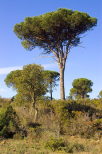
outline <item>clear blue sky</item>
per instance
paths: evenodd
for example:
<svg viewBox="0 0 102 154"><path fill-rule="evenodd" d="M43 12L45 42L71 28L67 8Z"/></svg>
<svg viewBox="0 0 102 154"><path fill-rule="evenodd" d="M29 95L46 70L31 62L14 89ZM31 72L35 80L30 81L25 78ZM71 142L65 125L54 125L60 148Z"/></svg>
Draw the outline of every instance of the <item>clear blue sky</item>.
<svg viewBox="0 0 102 154"><path fill-rule="evenodd" d="M76 78L84 77L92 80L94 84L93 87L93 91L91 95L92 98L97 97L98 94L101 89L102 91L102 20L102 1L100 0L0 0L0 96L5 97L11 97L16 94L15 93L11 88L7 88L4 82L4 80L8 72L12 70L21 68L24 65L34 63L38 64L42 64L45 68L46 69L58 71L58 68L54 61L51 57L49 57L41 55L41 51L42 50L36 49L30 52L26 51L22 46L19 39L16 36L13 31L13 28L15 24L20 22L23 21L25 17L32 16L36 16L48 12L57 10L59 8L66 8L74 10L82 11L83 12L87 12L90 16L95 17L98 19L98 25L91 31L87 32L87 34L84 34L85 38L82 38L82 44L83 48L81 47L77 47L72 49L72 51L69 56L67 61L65 73L65 86L66 96L68 96L69 91L70 87L71 89L72 81ZM59 88L57 88L57 91L54 91L54 96L55 98L59 98Z"/></svg>

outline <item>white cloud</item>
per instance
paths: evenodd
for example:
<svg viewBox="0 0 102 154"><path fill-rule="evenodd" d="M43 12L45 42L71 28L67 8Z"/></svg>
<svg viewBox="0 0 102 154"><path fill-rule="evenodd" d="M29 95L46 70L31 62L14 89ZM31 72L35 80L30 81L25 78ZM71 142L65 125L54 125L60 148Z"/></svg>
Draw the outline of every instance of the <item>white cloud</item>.
<svg viewBox="0 0 102 154"><path fill-rule="evenodd" d="M4 75L9 73L14 70L22 69L22 66L12 66L14 67L10 67L0 68L0 75Z"/></svg>
<svg viewBox="0 0 102 154"><path fill-rule="evenodd" d="M7 90L3 88L0 88L0 93L4 93L8 91Z"/></svg>
<svg viewBox="0 0 102 154"><path fill-rule="evenodd" d="M20 69L22 69L22 66L12 66L14 67L10 67L0 68L0 75L5 75L11 72L12 71ZM49 64L42 64L42 66L46 69L55 68L56 67L56 63L51 63Z"/></svg>

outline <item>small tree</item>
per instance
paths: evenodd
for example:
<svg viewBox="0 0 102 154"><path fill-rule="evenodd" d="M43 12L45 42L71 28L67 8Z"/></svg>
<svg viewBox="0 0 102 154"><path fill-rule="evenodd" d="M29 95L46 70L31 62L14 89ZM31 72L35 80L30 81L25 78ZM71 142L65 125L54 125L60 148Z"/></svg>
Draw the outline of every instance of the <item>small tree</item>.
<svg viewBox="0 0 102 154"><path fill-rule="evenodd" d="M101 98L102 98L102 89L99 93L98 97Z"/></svg>
<svg viewBox="0 0 102 154"><path fill-rule="evenodd" d="M53 97L52 96L53 89L57 86L57 82L59 79L60 74L58 72L47 70L45 70L44 73L44 77L48 85L48 90L50 94L50 99L52 100Z"/></svg>
<svg viewBox="0 0 102 154"><path fill-rule="evenodd" d="M8 86L12 86L10 87L16 88L17 91L19 96L22 97L23 95L23 98L31 100L32 104L32 106L34 109L35 111L36 107L36 102L39 96L41 96L45 94L47 90L47 89L44 78L43 77L43 68L39 65L33 64L29 64L31 65L25 65L23 68L23 70L15 71L13 71L9 74L7 76L5 80L5 82L7 85Z"/></svg>
<svg viewBox="0 0 102 154"><path fill-rule="evenodd" d="M97 22L96 18L94 18L90 17L87 13L77 12L79 11L74 11L67 9L62 9L64 8L60 9L56 10L58 11L48 13L38 16L33 17L29 17L25 18L25 21L15 25L14 30L14 31L18 37L19 38L22 40L22 44L26 49L31 50L37 47L43 48L46 54L48 54L52 53L55 57L59 67L60 73L60 97L61 99L65 99L64 82L64 74L66 61L71 48L79 45L80 41L81 35L94 27L97 23Z"/></svg>
<svg viewBox="0 0 102 154"><path fill-rule="evenodd" d="M92 92L92 88L91 87L93 86L93 82L92 81L85 78L78 78L80 79L75 79L72 84L73 88L70 89L70 96L74 96L76 98L82 98L89 97L88 93L91 92Z"/></svg>
<svg viewBox="0 0 102 154"><path fill-rule="evenodd" d="M0 122L0 136L4 137L5 138L11 138L16 134L20 134L22 138L23 137L27 135L26 129L25 131L21 124L18 116L15 111L12 107L13 106L8 106L6 112L1 115Z"/></svg>

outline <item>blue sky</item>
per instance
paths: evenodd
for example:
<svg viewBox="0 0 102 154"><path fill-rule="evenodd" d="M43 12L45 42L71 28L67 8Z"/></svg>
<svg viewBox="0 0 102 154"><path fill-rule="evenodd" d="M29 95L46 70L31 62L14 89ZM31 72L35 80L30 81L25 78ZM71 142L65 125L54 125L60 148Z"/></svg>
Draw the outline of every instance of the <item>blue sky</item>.
<svg viewBox="0 0 102 154"><path fill-rule="evenodd" d="M42 50L36 49L32 51L26 51L22 46L19 39L16 36L13 31L13 28L15 24L20 22L24 20L25 17L31 16L35 16L43 14L47 12L54 11L58 9L59 8L66 8L74 10L82 11L83 12L87 12L90 16L95 17L99 20L98 21L97 27L94 27L94 29L84 34L84 38L83 36L82 41L81 47L77 47L73 48L68 58L66 66L65 75L65 86L66 96L68 96L70 88L72 87L72 81L77 78L84 77L89 79L93 81L94 85L93 86L93 92L90 94L91 98L97 97L98 94L101 89L102 91L102 23L102 10L101 5L102 7L102 1L100 0L0 0L0 96L5 97L11 97L16 94L15 93L12 89L13 88L7 88L4 82L4 80L7 74L8 73L13 70L22 68L23 65L34 63L43 65L46 69L58 71L58 67L50 55L46 56L41 54ZM59 86L55 92L54 90L54 94L53 94L55 98L59 98Z"/></svg>

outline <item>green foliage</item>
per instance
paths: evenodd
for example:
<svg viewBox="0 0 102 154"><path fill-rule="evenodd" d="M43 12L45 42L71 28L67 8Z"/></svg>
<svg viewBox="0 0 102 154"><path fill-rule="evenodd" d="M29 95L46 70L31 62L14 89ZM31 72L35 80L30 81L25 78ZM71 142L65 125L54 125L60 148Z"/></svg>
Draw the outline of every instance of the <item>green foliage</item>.
<svg viewBox="0 0 102 154"><path fill-rule="evenodd" d="M32 64L28 64L30 65L25 65L23 68L23 70L19 70L13 71L7 75L6 79L5 80L5 84L6 82L7 86L10 86L17 89L18 95L17 93L16 99L21 100L33 102L35 104L38 97L44 95L46 93L47 89L44 79L43 74L43 69L40 65Z"/></svg>
<svg viewBox="0 0 102 154"><path fill-rule="evenodd" d="M73 101L68 101L70 102L64 101L53 101L53 107L54 111L59 118L59 120L66 121L69 119L74 117L74 115L72 111L71 113L70 107L67 107L73 104ZM73 109L72 110L73 112Z"/></svg>
<svg viewBox="0 0 102 154"><path fill-rule="evenodd" d="M27 124L28 128L28 129L29 134L27 135L31 137L29 138L35 139L36 137L36 140L40 140L42 136L43 132L43 129L41 124L37 123L28 122L30 123Z"/></svg>
<svg viewBox="0 0 102 154"><path fill-rule="evenodd" d="M49 83L54 83L52 84L56 85L56 81L60 80L59 79L59 73L55 71L47 70L45 70L44 73L45 78L46 78Z"/></svg>
<svg viewBox="0 0 102 154"><path fill-rule="evenodd" d="M84 99L78 100L67 100L69 101L55 100L51 101L42 99L42 100L37 101L38 113L38 115L36 123L34 123L30 110L30 107L31 103L26 103L19 106L15 103L12 103L12 105L15 109L16 113L10 114L15 111L10 109L9 114L6 114L6 107L4 107L0 108L0 133L3 134L7 134L6 136L2 135L0 136L7 137L20 138L20 136L25 136L20 134L24 133L26 128L26 133L28 137L34 140L41 141L41 137L42 139L46 133L47 132L49 132L50 136L56 137L58 138L62 136L62 134L64 138L66 135L71 136L80 136L83 138L91 138L100 139L102 136L102 99L95 99L91 100L87 99L83 100ZM21 126L21 122L24 125L25 129ZM19 115L19 119L18 116L15 115ZM47 140L46 136L46 134L45 137Z"/></svg>
<svg viewBox="0 0 102 154"><path fill-rule="evenodd" d="M93 105L96 109L101 110L102 110L102 99L93 99L88 102L91 103L91 105Z"/></svg>
<svg viewBox="0 0 102 154"><path fill-rule="evenodd" d="M33 17L29 17L25 18L25 21L15 25L14 30L14 31L18 37L22 40L22 44L26 49L30 49L30 50L38 46L45 49L47 52L48 53L52 51L50 50L55 50L59 49L62 45L66 45L68 42L66 41L70 41L70 45L73 46L74 46L78 45L80 41L80 37L79 35L84 33L85 31L89 30L94 26L95 26L97 22L96 18L94 18L90 17L87 13L77 12L79 11L74 11L67 9L62 9L64 8L60 9L56 10L58 11L48 13L38 16ZM56 46L59 44L59 47Z"/></svg>
<svg viewBox="0 0 102 154"><path fill-rule="evenodd" d="M92 88L91 87L93 86L93 82L92 81L85 78L78 78L80 79L75 79L72 84L73 87L70 91L70 96L74 96L76 98L86 98L90 96L86 94L92 91Z"/></svg>
<svg viewBox="0 0 102 154"><path fill-rule="evenodd" d="M48 141L47 142L45 146L47 148L51 149L53 151L60 150L64 149L66 145L64 141L60 138L61 139L57 138L59 139L55 138L52 138Z"/></svg>
<svg viewBox="0 0 102 154"><path fill-rule="evenodd" d="M50 138L52 139L48 140L45 147L51 149L53 151L60 151L58 150L62 151L61 150L66 152L67 153L82 152L86 151L86 149L83 144L75 143L66 142L61 138Z"/></svg>
<svg viewBox="0 0 102 154"><path fill-rule="evenodd" d="M23 129L21 126L19 119L16 113L12 107L13 106L9 106L6 111L5 114L4 112L0 119L0 136L6 138L11 138L15 135L13 134L19 133L22 137L26 135L26 131L24 130Z"/></svg>
<svg viewBox="0 0 102 154"><path fill-rule="evenodd" d="M65 135L65 134L72 135L79 135L83 137L89 137L87 138L94 137L96 133L97 135L98 130L94 127L93 126L93 121L98 118L99 120L102 116L102 106L98 110L94 104L92 100L84 100L80 99L82 100L72 100L64 101L58 100L60 101L52 101L52 107L51 105L49 112L51 109L54 117L53 122L55 125L56 135L58 135L58 136L62 134ZM93 135L93 136L91 135L92 133ZM98 107L98 104L97 105Z"/></svg>
<svg viewBox="0 0 102 154"><path fill-rule="evenodd" d="M11 71L7 76L5 80L5 82L8 87L12 87L17 90L19 86L20 78L22 74L22 70L14 70L16 71Z"/></svg>
<svg viewBox="0 0 102 154"><path fill-rule="evenodd" d="M14 102L18 104L18 105L22 104L23 105L27 103L31 103L32 102L31 95L29 94L24 94L20 92L15 95Z"/></svg>

